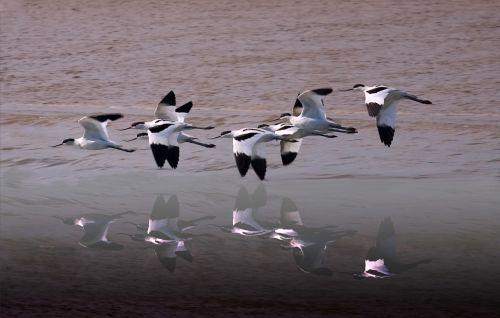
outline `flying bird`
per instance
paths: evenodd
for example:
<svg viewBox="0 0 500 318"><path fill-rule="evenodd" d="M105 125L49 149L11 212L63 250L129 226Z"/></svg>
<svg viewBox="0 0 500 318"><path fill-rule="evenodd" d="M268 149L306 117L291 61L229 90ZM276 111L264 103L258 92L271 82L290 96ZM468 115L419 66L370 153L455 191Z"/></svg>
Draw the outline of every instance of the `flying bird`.
<svg viewBox="0 0 500 318"><path fill-rule="evenodd" d="M110 139L107 130L107 125L110 121L114 121L123 117L123 115L118 113L113 113L111 114L107 114L88 116L81 118L78 122L84 129L84 133L82 137L76 139L70 138L65 139L59 144L52 146L53 147L57 147L63 145L73 145L83 149L92 150L97 150L109 148L116 149L127 152L132 152L136 150L132 149L125 149L120 145L111 140Z"/></svg>
<svg viewBox="0 0 500 318"><path fill-rule="evenodd" d="M215 137L210 139L222 138L233 138L233 153L239 173L243 177L245 176L250 166L250 164L260 180L264 180L267 167L267 162L265 156L265 143L274 140L285 140L289 142L298 142L285 137L281 136L271 131L259 128L245 128L237 130L221 132L220 136Z"/></svg>
<svg viewBox="0 0 500 318"><path fill-rule="evenodd" d="M416 96L400 90L382 85L370 86L366 86L363 84L356 84L351 88L343 91L360 91L365 93L365 102L369 116L376 117L376 122L381 142L388 147L390 147L394 138L396 118L397 106L398 102L405 99L415 101L424 104L432 104L432 101L421 99Z"/></svg>

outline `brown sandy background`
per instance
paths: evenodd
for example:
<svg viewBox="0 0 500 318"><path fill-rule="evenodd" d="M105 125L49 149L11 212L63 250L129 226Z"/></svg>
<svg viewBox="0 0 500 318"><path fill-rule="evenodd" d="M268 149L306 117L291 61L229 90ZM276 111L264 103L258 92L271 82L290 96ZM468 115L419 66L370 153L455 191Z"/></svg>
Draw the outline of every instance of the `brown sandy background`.
<svg viewBox="0 0 500 318"><path fill-rule="evenodd" d="M1 183L1 317L60 316L90 317L105 316L324 316L490 316L497 312L499 224L500 120L498 84L500 23L498 17L500 6L496 1L418 1L401 3L396 1L1 1L0 5L1 91L0 163ZM194 101L190 122L218 125L216 131L196 133L206 138L223 130L253 126L290 109L298 92L317 87L349 88L356 83L391 85L432 100L433 106L404 102L399 109L395 141L390 149L381 145L372 119L367 117L361 94L335 93L326 99L327 114L359 129L360 133L331 140L307 139L297 160L291 167L281 167L277 147L269 144L268 205L260 210L262 220L276 220L282 197L293 198L308 225L330 224L358 232L356 236L341 239L328 249L327 264L337 274L326 280L299 272L289 252L281 250L277 243L222 234L205 225L196 230L200 233L211 233L217 237L193 240L193 263L179 261L175 274L161 268L152 249L115 234L134 229L120 222L111 228L110 236L127 247L117 252L89 250L77 245L82 230L62 224L50 215L67 216L91 212L114 213L129 210L144 213L128 217L128 221L145 222L157 193L179 195L182 217L216 215L215 224L229 224L235 195L241 184L254 190L256 177L251 173L242 181L236 173L228 140L218 141L216 149L208 150L187 145L182 148L178 171L156 169L146 142L132 144L139 150L131 155L116 151L88 152L62 146L56 150L46 147L82 133L76 121L85 114L99 112L123 112L126 118L110 125L110 136L118 142L137 133L115 131L133 121L149 119L160 98L173 88L179 103ZM360 271L366 251L373 243L378 225L384 216L393 217L403 260L431 257L434 261L386 281L356 281L341 272Z"/></svg>

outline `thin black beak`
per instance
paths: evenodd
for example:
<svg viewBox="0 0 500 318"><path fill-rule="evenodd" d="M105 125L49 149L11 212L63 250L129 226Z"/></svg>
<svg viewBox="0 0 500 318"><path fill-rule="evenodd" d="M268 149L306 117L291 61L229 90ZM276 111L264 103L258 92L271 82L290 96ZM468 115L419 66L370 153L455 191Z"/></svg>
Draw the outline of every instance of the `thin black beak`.
<svg viewBox="0 0 500 318"><path fill-rule="evenodd" d="M339 92L344 92L351 91L354 89L352 88L349 89L339 90Z"/></svg>
<svg viewBox="0 0 500 318"><path fill-rule="evenodd" d="M129 140L125 140L125 142L130 142L138 139L138 137L136 137L134 138Z"/></svg>
<svg viewBox="0 0 500 318"><path fill-rule="evenodd" d="M126 128L120 129L118 129L118 131L122 131L134 128L131 126Z"/></svg>
<svg viewBox="0 0 500 318"><path fill-rule="evenodd" d="M63 143L62 143L55 145L49 147L57 147L63 145Z"/></svg>

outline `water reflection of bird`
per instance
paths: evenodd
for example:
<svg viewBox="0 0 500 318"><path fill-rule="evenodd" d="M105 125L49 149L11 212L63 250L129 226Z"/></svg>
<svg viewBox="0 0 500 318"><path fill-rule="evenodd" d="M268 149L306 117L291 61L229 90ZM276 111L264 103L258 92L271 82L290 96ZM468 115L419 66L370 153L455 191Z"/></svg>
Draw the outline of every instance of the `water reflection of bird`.
<svg viewBox="0 0 500 318"><path fill-rule="evenodd" d="M274 232L274 225L264 221L260 221L256 219L254 214L258 208L266 205L267 197L266 189L264 184L260 184L251 197L244 186L240 187L233 211L232 226L218 226L222 232L238 234L244 236L253 236L266 237Z"/></svg>
<svg viewBox="0 0 500 318"><path fill-rule="evenodd" d="M193 258L189 250L190 244L190 240L195 237L206 236L211 236L207 234L193 234L184 232L197 226L199 221L214 219L214 216L206 216L187 221L179 219L180 211L178 199L176 195L171 196L166 204L162 195L157 195L149 220L149 225L127 222L136 226L137 233L131 235L124 233L121 234L129 235L133 240L140 241L145 241L155 245L155 252L161 264L170 271L174 271L176 266L176 258L179 257L190 262Z"/></svg>
<svg viewBox="0 0 500 318"><path fill-rule="evenodd" d="M421 264L430 262L430 259L426 259L419 261L405 264L400 261L397 254L394 225L390 217L386 217L381 223L379 227L375 246L369 249L365 261L365 268L363 273L358 274L354 274L354 278L386 278L398 274L415 267Z"/></svg>
<svg viewBox="0 0 500 318"><path fill-rule="evenodd" d="M112 222L113 223L124 215L133 212L124 212L112 215L108 215L93 213L80 215L75 217L63 218L56 216L55 217L61 220L64 224L81 226L84 230L84 236L80 239L79 244L85 247L100 249L115 250L119 250L123 248L123 245L110 241L107 237L109 228Z"/></svg>
<svg viewBox="0 0 500 318"><path fill-rule="evenodd" d="M345 236L353 235L355 231L332 231L333 226L325 226L316 228L304 226L299 210L291 199L285 197L282 203L280 217L280 225L274 232L272 238L287 242L282 247L286 249L292 249L293 257L297 266L301 271L312 274L324 276L332 276L332 271L324 265L327 247L331 243Z"/></svg>

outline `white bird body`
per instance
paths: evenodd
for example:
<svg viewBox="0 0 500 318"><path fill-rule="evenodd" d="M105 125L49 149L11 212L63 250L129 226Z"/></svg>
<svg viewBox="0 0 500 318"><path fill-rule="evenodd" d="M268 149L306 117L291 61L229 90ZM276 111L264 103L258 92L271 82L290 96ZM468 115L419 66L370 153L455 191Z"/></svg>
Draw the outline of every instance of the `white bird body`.
<svg viewBox="0 0 500 318"><path fill-rule="evenodd" d="M300 103L302 107L294 106L294 115L286 114L288 116L282 117L289 121L292 125L309 132L322 132L335 131L347 133L356 133L355 129L351 127L344 127L327 118L324 108L324 103L323 98L332 92L332 88L322 88L318 89L310 90L301 93L297 98L296 104ZM296 115L299 109L301 109L300 115Z"/></svg>
<svg viewBox="0 0 500 318"><path fill-rule="evenodd" d="M107 130L107 124L111 121L124 117L120 114L115 113L113 114L107 114L90 116L86 116L80 119L78 122L84 129L84 133L82 137L74 139L72 138L66 139L61 143L52 147L57 147L63 145L73 145L85 150L97 150L111 148L133 153L134 150L123 149L122 146L111 140L110 139Z"/></svg>
<svg viewBox="0 0 500 318"><path fill-rule="evenodd" d="M182 122L176 122L161 120L154 125L148 128L148 133L149 143L156 163L159 168L162 168L166 160L174 170L177 167L179 159L179 144L178 140L181 131L193 129L211 129L214 127L198 127ZM186 141L193 140L194 137L187 135L183 135L181 140Z"/></svg>
<svg viewBox="0 0 500 318"><path fill-rule="evenodd" d="M406 99L412 100L424 104L432 104L432 101L420 99L416 96L400 90L382 85L368 86L361 84L356 84L351 90L364 92L365 98L365 103L369 116L376 118L376 124L378 129L381 142L390 148L394 137L396 121L397 106L400 101Z"/></svg>
<svg viewBox="0 0 500 318"><path fill-rule="evenodd" d="M250 166L251 165L258 177L262 180L265 178L267 163L265 157L265 143L274 140L286 140L292 142L294 141L279 135L272 131L259 128L244 128L239 130L222 132L221 135L215 138L225 137L226 138L233 138L233 153L237 167L242 177L245 176Z"/></svg>

